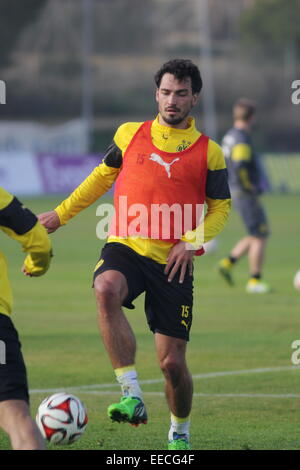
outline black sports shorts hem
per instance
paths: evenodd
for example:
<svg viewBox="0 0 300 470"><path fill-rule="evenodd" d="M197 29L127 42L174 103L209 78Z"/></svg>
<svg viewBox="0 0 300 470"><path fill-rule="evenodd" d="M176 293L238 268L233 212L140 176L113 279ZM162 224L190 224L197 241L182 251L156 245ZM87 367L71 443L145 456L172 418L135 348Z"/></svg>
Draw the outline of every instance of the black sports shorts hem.
<svg viewBox="0 0 300 470"><path fill-rule="evenodd" d="M0 402L8 400L25 400L29 405L29 397L26 368L21 350L21 344L16 330L10 317L1 313L0 314L0 339L5 345L5 360L3 364L3 357L0 364Z"/></svg>
<svg viewBox="0 0 300 470"><path fill-rule="evenodd" d="M169 331L157 329L152 329L150 328L153 334L157 334L155 333L161 334L167 336L173 337L179 339L186 340L184 341L189 341L189 335L176 333L170 333Z"/></svg>

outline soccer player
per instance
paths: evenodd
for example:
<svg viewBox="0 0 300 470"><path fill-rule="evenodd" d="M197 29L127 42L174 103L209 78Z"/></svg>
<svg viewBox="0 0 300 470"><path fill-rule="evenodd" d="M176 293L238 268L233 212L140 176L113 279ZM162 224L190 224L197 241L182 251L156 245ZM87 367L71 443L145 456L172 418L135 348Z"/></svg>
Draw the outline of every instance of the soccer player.
<svg viewBox="0 0 300 470"><path fill-rule="evenodd" d="M230 198L224 157L220 146L196 129L195 120L190 115L191 109L197 104L202 86L201 76L197 66L190 61L175 59L164 64L155 75L158 115L153 121L139 122L127 122L118 128L102 162L73 193L54 210L40 215L40 220L51 233L105 193L116 180L114 199L116 217L94 273L94 287L98 309L99 326L103 341L122 391L121 401L108 406L108 415L114 421L138 425L147 421L147 414L135 368L136 338L121 306L133 309L133 300L145 291L145 310L149 327L154 334L156 349L161 369L165 378L165 392L171 415L171 420L168 438L168 449L190 449L189 432L193 390L192 379L186 363L186 349L192 321L193 297L193 259L195 254L201 254L202 244L216 236L225 225L230 208ZM150 213L158 206L174 210L180 208L179 213L160 218L160 223L149 223ZM207 207L204 225L204 239L200 241L199 230L194 214L195 208L205 203ZM185 231L179 221L182 210L189 207L193 209L191 216L193 222ZM143 216L135 234L131 227L137 222L132 215L137 206ZM122 212L125 197L128 207L128 213ZM168 224L171 229L169 234L161 234Z"/></svg>
<svg viewBox="0 0 300 470"><path fill-rule="evenodd" d="M247 254L249 263L250 277L246 285L246 292L251 293L267 293L271 291L269 284L262 280L262 269L269 230L266 214L258 196L263 192L264 176L251 140L251 129L254 122L256 107L249 99L241 98L235 104L233 110L234 125L223 138L222 146L226 159L228 171L230 188L233 202L248 232L247 236L238 241L231 251L228 257L221 260L219 264L219 271L223 278L231 285L233 284L232 270L237 261L243 256Z"/></svg>
<svg viewBox="0 0 300 470"><path fill-rule="evenodd" d="M1 343L0 370L0 426L8 433L13 450L44 450L44 441L35 423L31 418L29 408L29 398L26 369L17 332L11 319L12 305L12 294L7 271L7 264L4 256L0 251L0 339ZM9 236L20 243L23 249L27 253L22 270L26 276L39 276L44 274L50 265L51 253L51 243L45 229L38 221L37 217L20 203L16 198L0 187L0 228Z"/></svg>

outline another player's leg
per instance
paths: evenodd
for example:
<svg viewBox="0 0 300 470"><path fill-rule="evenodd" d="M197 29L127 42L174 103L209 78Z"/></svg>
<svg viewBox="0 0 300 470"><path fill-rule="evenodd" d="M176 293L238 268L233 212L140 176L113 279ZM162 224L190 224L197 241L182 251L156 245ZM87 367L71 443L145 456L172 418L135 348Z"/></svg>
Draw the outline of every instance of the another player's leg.
<svg viewBox="0 0 300 470"><path fill-rule="evenodd" d="M248 254L250 278L246 286L246 291L249 293L260 294L269 293L272 289L266 282L262 280L262 268L263 266L267 239L269 235L269 227L265 211L258 198L255 198L248 207L247 215L245 219L248 224L248 230L251 235L251 239Z"/></svg>
<svg viewBox="0 0 300 470"><path fill-rule="evenodd" d="M9 436L13 450L19 450L44 449L44 441L35 423L31 418L28 404L29 400L28 391L27 375L18 334L10 317L6 315L0 314L0 323L1 339L5 344L5 363L0 366L0 425Z"/></svg>
<svg viewBox="0 0 300 470"><path fill-rule="evenodd" d="M26 401L22 400L5 400L0 403L0 426L8 433L13 450L41 450L45 449L45 446L43 438L37 426L30 416L29 407Z"/></svg>
<svg viewBox="0 0 300 470"><path fill-rule="evenodd" d="M122 394L121 402L112 404L108 408L108 415L113 421L120 422L128 422L133 425L137 425L147 422L147 415L145 407L142 400L142 393L137 378L137 374L135 368L136 340L131 327L127 319L122 310L122 304L128 293L128 288L126 278L122 273L112 270L108 270L98 275L94 281L94 285L98 311L98 319L99 329L107 352L115 371L116 377L121 386Z"/></svg>
<svg viewBox="0 0 300 470"><path fill-rule="evenodd" d="M156 348L161 368L165 378L165 392L171 415L171 421L169 433L169 439L168 450L186 450L190 449L189 439L190 415L192 405L193 385L192 378L187 367L185 355L186 351L186 340L171 337L157 333L155 335Z"/></svg>
<svg viewBox="0 0 300 470"><path fill-rule="evenodd" d="M225 258L221 259L218 265L218 270L220 274L230 286L234 284L232 273L233 267L238 260L247 253L250 247L251 241L251 236L246 236L239 241L234 247L231 251L229 256Z"/></svg>
<svg viewBox="0 0 300 470"><path fill-rule="evenodd" d="M246 286L246 291L249 293L268 293L272 290L269 284L262 280L262 269L264 258L267 238L263 237L257 237L253 236L251 239L251 243L249 249L248 256L249 262L250 278Z"/></svg>

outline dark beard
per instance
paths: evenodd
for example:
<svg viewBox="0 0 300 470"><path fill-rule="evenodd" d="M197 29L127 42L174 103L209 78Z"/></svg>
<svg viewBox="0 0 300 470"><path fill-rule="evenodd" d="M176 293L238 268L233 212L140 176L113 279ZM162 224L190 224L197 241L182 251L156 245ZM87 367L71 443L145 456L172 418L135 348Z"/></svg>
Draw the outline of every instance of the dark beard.
<svg viewBox="0 0 300 470"><path fill-rule="evenodd" d="M169 118L166 116L162 116L165 122L170 125L177 125L181 123L189 114L189 112L183 116L171 118Z"/></svg>

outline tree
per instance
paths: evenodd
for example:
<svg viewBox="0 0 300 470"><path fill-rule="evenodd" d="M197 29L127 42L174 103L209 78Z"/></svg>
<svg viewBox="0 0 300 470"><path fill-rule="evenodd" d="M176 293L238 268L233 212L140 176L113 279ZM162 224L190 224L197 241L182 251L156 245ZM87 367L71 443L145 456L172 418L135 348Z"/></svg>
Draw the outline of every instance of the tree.
<svg viewBox="0 0 300 470"><path fill-rule="evenodd" d="M300 4L299 0L256 0L253 6L247 10L242 14L240 24L242 36L246 41L251 43L256 47L259 43L260 48L264 50L268 49L280 53L292 45L295 50L299 50L300 44L300 30L299 26L300 8Z"/></svg>
<svg viewBox="0 0 300 470"><path fill-rule="evenodd" d="M47 1L48 0L28 0L24 1L16 0L1 0L0 5L0 41L1 47L0 68L7 64L14 47L21 33L28 24L34 21L41 10Z"/></svg>

